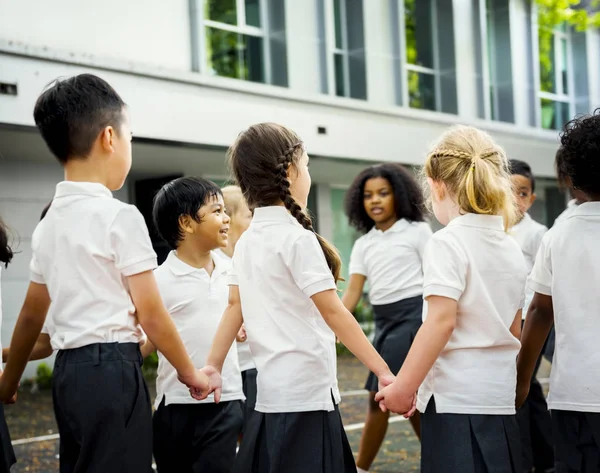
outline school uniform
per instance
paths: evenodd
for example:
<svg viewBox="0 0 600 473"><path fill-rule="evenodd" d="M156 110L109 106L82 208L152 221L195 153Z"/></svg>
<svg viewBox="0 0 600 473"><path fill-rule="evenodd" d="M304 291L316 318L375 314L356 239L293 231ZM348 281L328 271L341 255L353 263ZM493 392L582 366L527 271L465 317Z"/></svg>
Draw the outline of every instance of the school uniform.
<svg viewBox="0 0 600 473"><path fill-rule="evenodd" d="M52 206L34 231L32 239L31 281L47 286L52 301L51 344L58 352L55 363L53 382L53 401L60 437L60 473L127 471L151 472L152 459L151 407L148 390L141 372L142 359L139 347L142 332L135 316L135 309L126 284L126 278L156 268L156 258L143 217L135 207L114 199L110 191L101 184L65 181L58 184Z"/></svg>
<svg viewBox="0 0 600 473"><path fill-rule="evenodd" d="M160 352L157 381L156 411L153 418L154 440L154 455L158 472L230 473L235 459L237 441L243 422L242 402L244 398L235 342L225 360L222 371L222 392L220 404L215 404L213 394L201 402L192 398L187 387L178 381L176 370ZM227 282L228 261L213 252L214 269L210 276L205 269L192 267L178 258L176 252L171 251L164 263L155 271L157 283L164 303L194 364L198 368L205 366L212 341L227 305L229 289Z"/></svg>
<svg viewBox="0 0 600 473"><path fill-rule="evenodd" d="M243 316L251 351L257 370L257 399L254 413L248 425L233 469L233 473L356 473L354 459L343 427L338 407L341 398L337 383L335 337L311 299L314 294L337 288L315 234L305 229L281 206L255 208L252 223L237 243L228 282L239 288Z"/></svg>
<svg viewBox="0 0 600 473"><path fill-rule="evenodd" d="M4 405L0 402L0 473L9 473L11 466L16 463L16 457L12 445L9 430L5 418L4 409ZM2 323L2 306L1 289L0 292L0 328ZM0 265L0 282L2 269ZM0 353L2 352L1 341L0 343ZM0 375L2 371L0 364Z"/></svg>
<svg viewBox="0 0 600 473"><path fill-rule="evenodd" d="M422 473L481 473L492 471L499 473L521 473L521 457L518 426L515 417L516 361L521 342L509 332L518 311L523 305L527 269L519 246L504 230L502 216L466 214L454 219L443 229L434 234L427 245L424 258L424 282L423 297L440 296L456 300L458 304L456 326L447 344L435 362L418 391L417 408L422 414ZM424 305L424 318L427 318L427 301Z"/></svg>
<svg viewBox="0 0 600 473"><path fill-rule="evenodd" d="M600 284L600 252L598 248L598 236L600 232L600 202L589 202L580 204L569 217L549 231L543 238L529 282L529 287L536 292L552 297L556 335L556 344L550 381L548 404L551 411L555 446L555 465L557 473L588 473L600 471L600 377L598 373L600 358L598 343L600 336L600 300L597 295Z"/></svg>
<svg viewBox="0 0 600 473"><path fill-rule="evenodd" d="M243 392L245 397L244 408L244 424L242 428L242 434L254 411L256 402L257 390L256 380L257 376L257 372L247 339L245 342L237 342L238 361L241 372L243 388ZM219 250L219 255L226 259L231 265L231 258L222 251Z"/></svg>
<svg viewBox="0 0 600 473"><path fill-rule="evenodd" d="M399 371L421 324L423 301L422 297L423 283L422 259L425 246L432 234L429 224L424 222L410 222L401 218L385 232L374 227L355 242L351 254L349 269L350 274L358 274L366 277L369 285L369 299L375 315L375 331L373 344L394 374ZM378 392L378 378L371 372L367 378L365 389L374 392Z"/></svg>
<svg viewBox="0 0 600 473"><path fill-rule="evenodd" d="M521 437L523 459L522 466L525 471L533 471L544 472L553 468L554 462L551 421L544 393L541 385L537 379L537 372L541 359L541 354L532 377L528 396L524 404L517 412L517 416ZM526 213L520 221L512 227L509 233L519 244L526 262L528 273L531 272L542 239L547 230L545 226L535 221ZM525 295L525 302L522 311L522 317L524 321L533 296L533 290L527 289Z"/></svg>

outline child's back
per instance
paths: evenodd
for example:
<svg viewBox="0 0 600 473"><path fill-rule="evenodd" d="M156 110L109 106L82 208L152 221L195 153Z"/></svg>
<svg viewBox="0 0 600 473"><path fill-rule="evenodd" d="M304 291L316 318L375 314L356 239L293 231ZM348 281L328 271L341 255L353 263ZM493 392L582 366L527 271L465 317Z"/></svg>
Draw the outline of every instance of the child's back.
<svg viewBox="0 0 600 473"><path fill-rule="evenodd" d="M514 362L521 346L510 330L523 299L523 291L527 274L519 246L504 230L502 216L467 214L451 220L447 227L434 234L426 251L424 295L444 293L453 298L463 293L458 302L458 312L455 329L422 386L419 398L419 409L425 410L430 395L435 394L437 412L446 412L449 408L452 412L513 414L516 382L516 366Z"/></svg>
<svg viewBox="0 0 600 473"><path fill-rule="evenodd" d="M71 349L94 343L119 342L140 342L141 332L135 316L135 308L121 278L156 267L156 258L142 216L134 206L123 203L112 197L110 191L100 184L72 182L58 183L56 195L51 208L34 232L32 242L34 256L31 267L34 281L47 284L53 305L54 345L56 349Z"/></svg>
<svg viewBox="0 0 600 473"><path fill-rule="evenodd" d="M262 412L277 412L277 406L285 406L286 411L333 410L332 394L336 403L340 400L336 375L335 336L310 298L314 294L327 289L334 289L335 285L315 235L301 226L282 205L255 209L251 225L238 242L233 259L234 271L238 281L246 330L250 346L258 371L258 394L256 409ZM277 374L263 377L261 373Z"/></svg>

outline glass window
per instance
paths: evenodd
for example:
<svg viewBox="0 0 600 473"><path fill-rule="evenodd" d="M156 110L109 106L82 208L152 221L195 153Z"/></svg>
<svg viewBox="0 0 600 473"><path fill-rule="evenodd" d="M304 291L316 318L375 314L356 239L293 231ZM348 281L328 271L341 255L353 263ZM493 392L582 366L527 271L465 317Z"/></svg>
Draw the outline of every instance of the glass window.
<svg viewBox="0 0 600 473"><path fill-rule="evenodd" d="M332 222L333 240L333 244L339 251L342 261L342 276L345 281L339 284L340 290L346 287L349 280L348 268L352 247L359 235L348 223L344 210L344 202L346 191L342 189L331 189Z"/></svg>
<svg viewBox="0 0 600 473"><path fill-rule="evenodd" d="M245 0L245 13L246 25L253 26L259 28L261 27L260 8L260 0Z"/></svg>
<svg viewBox="0 0 600 473"><path fill-rule="evenodd" d="M233 25L238 25L237 15L236 0L205 0L205 19L221 23Z"/></svg>
<svg viewBox="0 0 600 473"><path fill-rule="evenodd" d="M409 71L408 74L409 96L409 106L412 108L431 110L436 110L435 87L435 75L428 73L422 73L414 71Z"/></svg>

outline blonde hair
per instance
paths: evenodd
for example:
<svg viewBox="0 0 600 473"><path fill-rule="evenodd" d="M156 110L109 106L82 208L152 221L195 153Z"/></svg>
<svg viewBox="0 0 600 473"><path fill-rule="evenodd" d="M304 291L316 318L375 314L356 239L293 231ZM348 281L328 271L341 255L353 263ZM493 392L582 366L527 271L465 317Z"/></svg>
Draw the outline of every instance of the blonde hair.
<svg viewBox="0 0 600 473"><path fill-rule="evenodd" d="M224 201L227 214L231 217L238 213L241 204L243 200L243 195L240 187L235 185L229 185L221 189Z"/></svg>
<svg viewBox="0 0 600 473"><path fill-rule="evenodd" d="M474 127L462 126L454 126L444 133L427 156L423 170L424 176L436 181L443 182L456 201L461 211L465 213L500 215L504 217L505 229L510 228L517 220L517 212L510 177L508 160L504 151L488 134Z"/></svg>

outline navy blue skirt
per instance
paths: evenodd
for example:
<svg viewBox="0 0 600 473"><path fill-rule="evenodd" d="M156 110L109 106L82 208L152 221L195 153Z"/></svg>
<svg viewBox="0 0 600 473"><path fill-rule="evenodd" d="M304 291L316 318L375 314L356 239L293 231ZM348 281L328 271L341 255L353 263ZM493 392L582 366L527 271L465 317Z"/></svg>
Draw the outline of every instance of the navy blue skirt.
<svg viewBox="0 0 600 473"><path fill-rule="evenodd" d="M4 413L4 407L2 403L0 403L0 473L9 473L11 466L16 463L16 457L13 449L9 432Z"/></svg>
<svg viewBox="0 0 600 473"><path fill-rule="evenodd" d="M263 413L254 411L245 431L232 473L357 473L352 451L345 432L337 405L332 412L322 411L283 413Z"/></svg>
<svg viewBox="0 0 600 473"><path fill-rule="evenodd" d="M383 305L373 305L375 320L375 332L373 344L377 351L388 365L393 374L397 374L401 367L409 351L416 334L422 323L423 300L422 295ZM372 392L378 392L378 380L374 373L370 372L364 388Z"/></svg>

